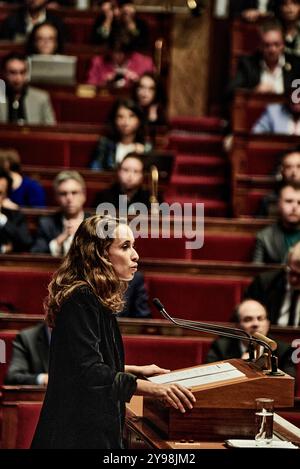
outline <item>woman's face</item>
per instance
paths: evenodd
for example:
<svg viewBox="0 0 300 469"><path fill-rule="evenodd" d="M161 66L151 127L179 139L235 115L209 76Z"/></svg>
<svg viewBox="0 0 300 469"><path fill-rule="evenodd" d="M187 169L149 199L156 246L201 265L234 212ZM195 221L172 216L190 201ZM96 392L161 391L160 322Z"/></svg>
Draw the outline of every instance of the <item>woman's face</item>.
<svg viewBox="0 0 300 469"><path fill-rule="evenodd" d="M152 104L154 100L155 96L155 83L153 79L151 77L145 76L140 79L139 84L137 88L137 96L140 106L145 107L146 107Z"/></svg>
<svg viewBox="0 0 300 469"><path fill-rule="evenodd" d="M126 137L135 135L138 129L140 123L138 118L134 112L124 107L120 107L117 112L115 122L115 124L121 136Z"/></svg>
<svg viewBox="0 0 300 469"><path fill-rule="evenodd" d="M35 38L35 48L39 54L44 54L49 55L54 54L57 48L57 30L49 25L44 25L39 28L36 33Z"/></svg>
<svg viewBox="0 0 300 469"><path fill-rule="evenodd" d="M114 269L120 280L128 281L132 280L133 276L137 269L138 264L137 264L139 257L137 253L134 248L134 237L132 231L128 226L124 224L119 224L115 231L115 237L113 241L108 250L109 258L114 268Z"/></svg>
<svg viewBox="0 0 300 469"><path fill-rule="evenodd" d="M281 7L281 15L284 21L295 21L299 19L300 11L300 5L297 1L293 0L287 0L285 1L284 1Z"/></svg>

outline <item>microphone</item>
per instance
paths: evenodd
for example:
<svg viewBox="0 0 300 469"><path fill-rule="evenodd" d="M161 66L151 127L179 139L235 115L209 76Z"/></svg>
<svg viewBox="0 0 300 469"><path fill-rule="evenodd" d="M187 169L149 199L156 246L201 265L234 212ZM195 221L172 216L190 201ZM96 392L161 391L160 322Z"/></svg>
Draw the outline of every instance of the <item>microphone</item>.
<svg viewBox="0 0 300 469"><path fill-rule="evenodd" d="M154 298L153 303L163 317L176 325L187 329L204 332L211 333L222 336L241 340L245 340L249 342L250 349L249 354L249 359L254 362L254 349L253 347L254 343L262 346L268 350L271 363L271 371L267 374L276 375L280 375L284 374L277 370L277 357L273 353L277 348L277 343L262 334L256 332L252 335L251 335L242 329L223 326L213 324L181 319L172 317L168 314L163 305L158 298Z"/></svg>

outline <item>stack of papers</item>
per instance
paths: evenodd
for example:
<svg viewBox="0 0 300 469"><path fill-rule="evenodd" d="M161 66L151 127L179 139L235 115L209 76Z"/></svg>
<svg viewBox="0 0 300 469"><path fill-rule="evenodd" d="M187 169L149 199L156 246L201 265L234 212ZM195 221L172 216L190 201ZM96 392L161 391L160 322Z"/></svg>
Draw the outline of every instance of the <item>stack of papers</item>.
<svg viewBox="0 0 300 469"><path fill-rule="evenodd" d="M232 439L228 439L230 440L225 440L226 445L233 448L257 448L262 449L260 448L267 449L299 449L299 447L288 441L274 440L269 444L263 445L257 445L257 442L254 440Z"/></svg>

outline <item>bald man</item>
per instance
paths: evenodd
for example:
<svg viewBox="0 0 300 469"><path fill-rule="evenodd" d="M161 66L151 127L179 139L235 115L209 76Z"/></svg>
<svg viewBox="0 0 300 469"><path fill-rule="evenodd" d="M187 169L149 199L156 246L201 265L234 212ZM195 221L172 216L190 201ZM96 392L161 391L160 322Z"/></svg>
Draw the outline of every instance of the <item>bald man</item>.
<svg viewBox="0 0 300 469"><path fill-rule="evenodd" d="M256 332L267 335L269 329L270 323L268 319L266 310L262 304L254 300L249 299L243 301L237 308L235 314L235 319L239 328L252 335ZM241 358L246 360L249 358L248 347L248 342L226 337L221 337L212 343L212 345L207 355L206 360L207 363L234 358ZM292 376L295 376L296 370L291 358L293 350L287 343L276 340L278 346L277 350L278 362L278 367L286 373Z"/></svg>
<svg viewBox="0 0 300 469"><path fill-rule="evenodd" d="M260 302L266 307L271 324L277 324L283 326L300 326L300 303L299 299L300 285L300 241L289 249L287 263L285 267L271 272L265 272L256 276L245 292L244 298L251 298Z"/></svg>

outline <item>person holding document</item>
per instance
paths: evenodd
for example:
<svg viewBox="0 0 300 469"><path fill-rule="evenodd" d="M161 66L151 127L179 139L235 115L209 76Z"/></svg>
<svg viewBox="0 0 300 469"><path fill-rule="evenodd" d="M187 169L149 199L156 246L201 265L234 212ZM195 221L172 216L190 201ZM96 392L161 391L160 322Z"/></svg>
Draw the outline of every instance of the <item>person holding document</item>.
<svg viewBox="0 0 300 469"><path fill-rule="evenodd" d="M154 365L142 366L124 365L124 353L122 340L116 319L114 314L121 310L124 302L123 297L127 283L132 279L138 264L138 255L134 248L134 239L131 229L125 224L115 219L96 215L83 221L76 232L69 251L62 264L54 275L49 287L49 295L46 303L47 321L52 330L50 349L49 376L48 386L43 406L31 448L36 449L123 449L122 433L125 413L125 402L129 402L133 394L150 396L154 399L159 399L182 412L193 407L195 399L190 390L178 384L156 384L142 378L169 372Z"/></svg>

